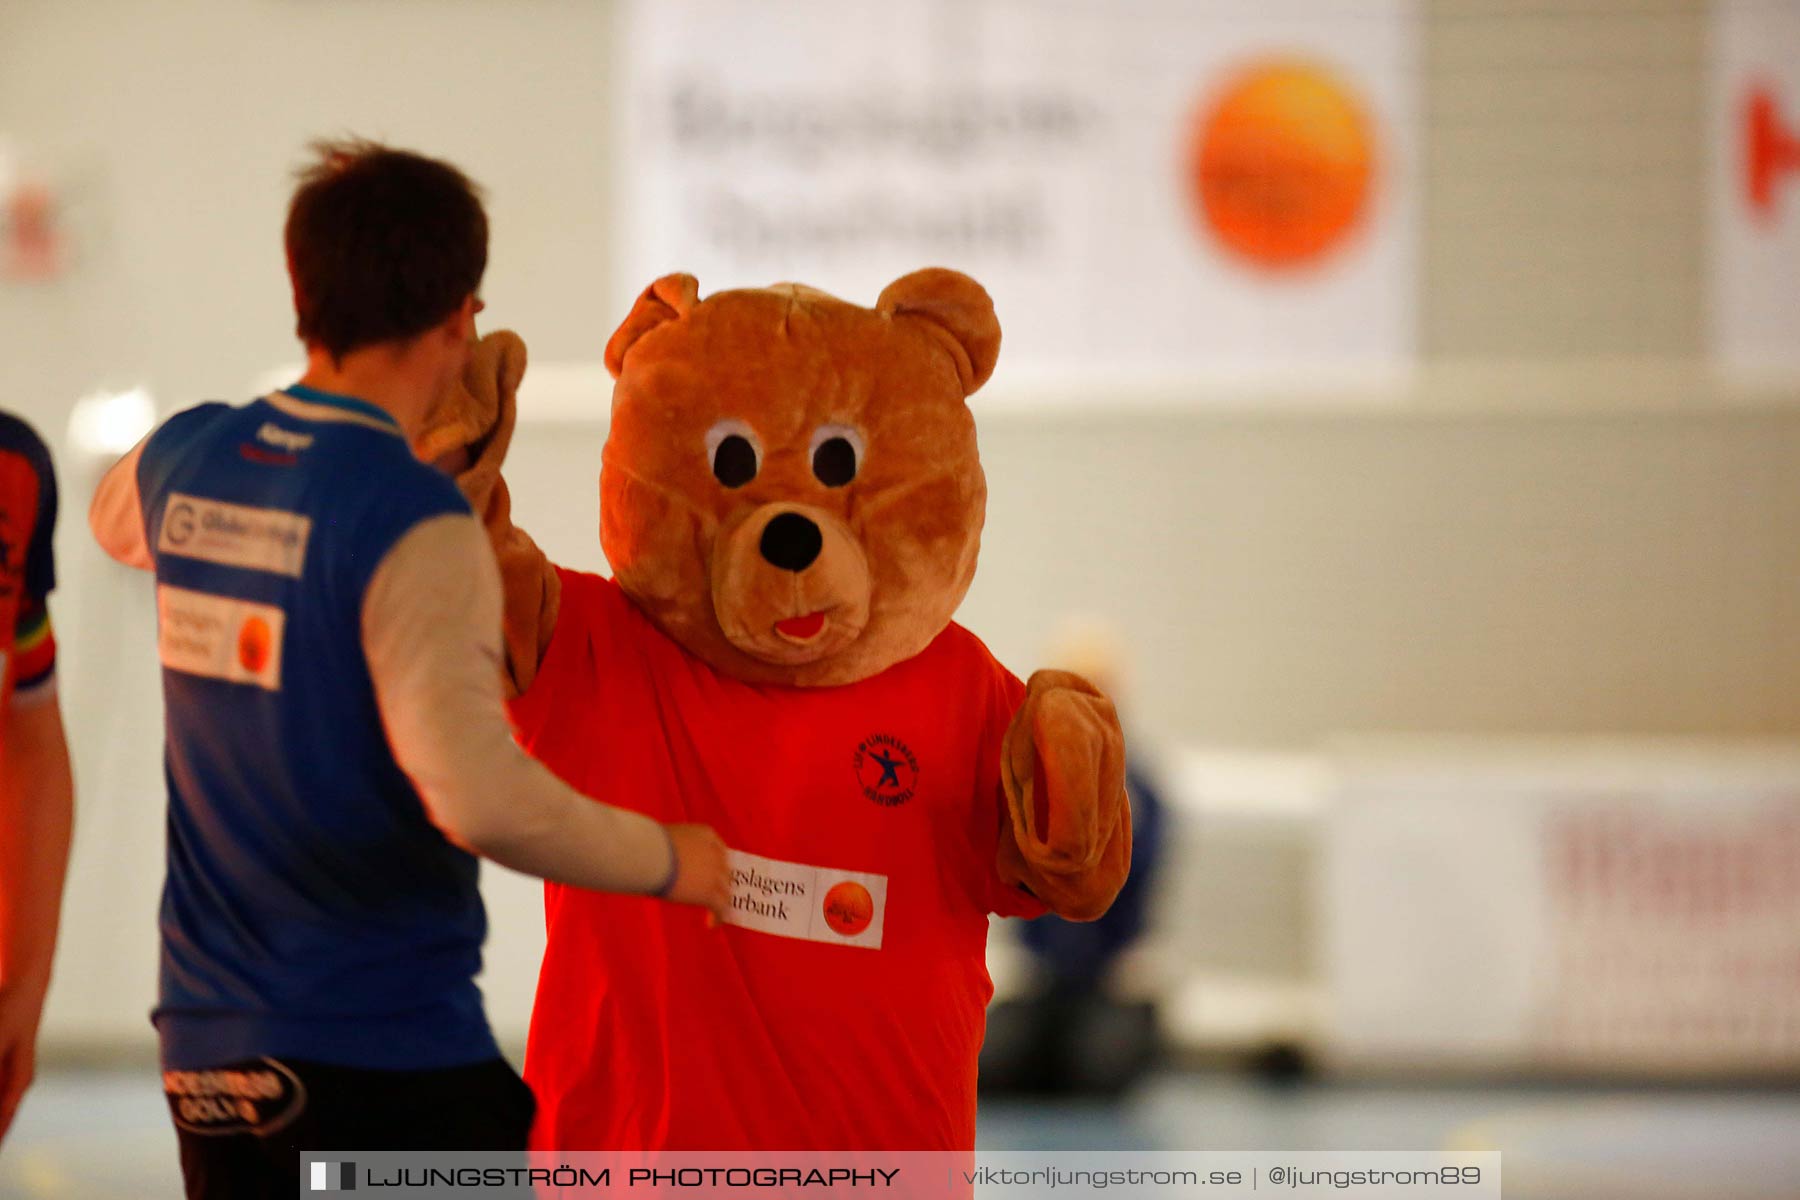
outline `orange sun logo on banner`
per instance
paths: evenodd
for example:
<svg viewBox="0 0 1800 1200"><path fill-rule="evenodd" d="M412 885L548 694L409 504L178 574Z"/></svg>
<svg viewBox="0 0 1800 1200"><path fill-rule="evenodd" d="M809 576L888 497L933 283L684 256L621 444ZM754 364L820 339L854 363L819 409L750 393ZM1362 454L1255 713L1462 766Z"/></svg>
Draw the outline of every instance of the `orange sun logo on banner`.
<svg viewBox="0 0 1800 1200"><path fill-rule="evenodd" d="M1205 228L1238 258L1269 271L1313 265L1342 247L1362 222L1369 208L1376 152L1366 112L1350 88L1326 70L1308 63L1269 62L1239 74L1199 109L1189 147L1188 174Z"/></svg>

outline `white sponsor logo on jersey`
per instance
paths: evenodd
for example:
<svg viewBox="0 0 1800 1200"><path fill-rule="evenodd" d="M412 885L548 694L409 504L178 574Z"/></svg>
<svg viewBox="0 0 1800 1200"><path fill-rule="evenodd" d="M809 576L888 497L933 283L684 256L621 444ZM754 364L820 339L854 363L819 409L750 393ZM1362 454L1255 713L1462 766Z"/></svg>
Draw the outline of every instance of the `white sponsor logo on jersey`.
<svg viewBox="0 0 1800 1200"><path fill-rule="evenodd" d="M169 494L157 540L157 552L204 560L223 565L301 577L312 520L304 515L283 510L245 506L178 493Z"/></svg>
<svg viewBox="0 0 1800 1200"><path fill-rule="evenodd" d="M179 672L258 686L271 691L280 691L285 612L276 606L179 588L162 583L157 589L159 654L163 666Z"/></svg>
<svg viewBox="0 0 1800 1200"><path fill-rule="evenodd" d="M297 453L305 450L311 446L315 439L313 435L287 430L272 423L265 422L256 433L257 439L286 452Z"/></svg>
<svg viewBox="0 0 1800 1200"><path fill-rule="evenodd" d="M785 862L731 850L732 904L725 922L777 936L879 949L882 939L888 876Z"/></svg>

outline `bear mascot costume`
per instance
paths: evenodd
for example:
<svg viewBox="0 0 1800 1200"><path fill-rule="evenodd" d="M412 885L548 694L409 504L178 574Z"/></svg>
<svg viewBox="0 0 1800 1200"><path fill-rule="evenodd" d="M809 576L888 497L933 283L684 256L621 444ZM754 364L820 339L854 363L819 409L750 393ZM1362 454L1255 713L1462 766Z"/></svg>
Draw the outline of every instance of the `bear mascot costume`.
<svg viewBox="0 0 1800 1200"><path fill-rule="evenodd" d="M699 296L692 276L666 276L645 291L604 351L616 384L600 473L600 537L612 578L556 568L513 523L501 472L526 354L516 335L488 334L414 445L421 457L450 464L489 532L502 568L513 722L522 745L578 790L666 821L709 823L732 848L733 911L726 923L649 899L546 886L547 942L525 1065L541 1106L535 1142L560 1150L972 1150L977 1059L991 987L984 962L989 915L1098 917L1122 885L1131 855L1122 734L1111 702L1076 675L1043 670L1023 684L951 618L974 575L987 494L968 399L994 370L1001 334L988 293L964 274L929 268L893 282L870 310L796 284Z"/></svg>

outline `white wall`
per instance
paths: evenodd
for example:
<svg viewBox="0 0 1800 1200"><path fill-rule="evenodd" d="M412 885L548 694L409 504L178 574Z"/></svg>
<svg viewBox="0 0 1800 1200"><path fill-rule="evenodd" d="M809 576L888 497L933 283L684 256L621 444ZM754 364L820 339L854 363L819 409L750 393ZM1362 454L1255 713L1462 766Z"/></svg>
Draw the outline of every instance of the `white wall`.
<svg viewBox="0 0 1800 1200"><path fill-rule="evenodd" d="M84 270L47 287L0 289L0 316L10 350L0 357L0 395L44 414L99 377L148 379L170 406L241 393L248 379L294 353L279 230L292 170L310 138L351 131L449 156L489 189L493 261L485 293L496 313L530 331L540 351L559 357L594 357L613 320L597 282L608 272L610 6L576 0L79 0L8 0L0 9L0 129L63 166L81 183Z"/></svg>

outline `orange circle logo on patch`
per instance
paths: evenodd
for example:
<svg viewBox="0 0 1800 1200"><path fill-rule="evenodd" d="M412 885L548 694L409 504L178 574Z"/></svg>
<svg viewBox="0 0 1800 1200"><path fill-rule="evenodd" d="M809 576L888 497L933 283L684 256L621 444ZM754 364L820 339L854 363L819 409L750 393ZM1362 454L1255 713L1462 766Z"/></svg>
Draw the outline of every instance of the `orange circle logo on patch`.
<svg viewBox="0 0 1800 1200"><path fill-rule="evenodd" d="M874 916L873 900L867 888L859 882L846 880L836 884L827 891L823 904L823 911L828 924L837 933L846 937L854 937L868 928Z"/></svg>
<svg viewBox="0 0 1800 1200"><path fill-rule="evenodd" d="M1280 62L1253 68L1237 77L1199 113L1189 151L1189 171L1204 224L1232 253L1256 266L1271 270L1311 265L1341 247L1365 217L1372 188L1374 140L1364 109L1350 88L1327 71L1304 63Z"/></svg>
<svg viewBox="0 0 1800 1200"><path fill-rule="evenodd" d="M272 633L266 620L257 615L246 618L240 629L237 641L237 652L240 665L251 674L260 674L268 664L272 648Z"/></svg>

